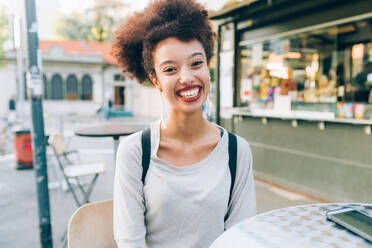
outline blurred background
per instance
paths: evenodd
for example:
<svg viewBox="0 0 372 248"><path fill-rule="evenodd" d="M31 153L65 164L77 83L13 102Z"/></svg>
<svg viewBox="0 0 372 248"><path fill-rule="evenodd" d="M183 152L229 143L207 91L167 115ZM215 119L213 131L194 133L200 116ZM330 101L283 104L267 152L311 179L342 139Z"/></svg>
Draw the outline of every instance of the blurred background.
<svg viewBox="0 0 372 248"><path fill-rule="evenodd" d="M367 0L346 1L342 0L199 0L208 8L212 22L218 35L218 45L210 65L211 81L210 103L205 112L207 118L247 139L253 152L258 208L259 212L290 206L319 202L372 202L372 141L371 136L372 110L372 4ZM101 126L146 126L160 117L160 96L150 83L140 85L134 80L122 75L110 53L111 43L115 30L133 12L142 10L149 1L113 0L35 0L36 22L34 27L38 35L37 61L42 85L42 117L33 121L45 126L44 135L48 138L55 134L60 135L69 150L78 150L84 162L103 162L106 166L107 172L98 178L90 200L95 201L112 198L112 183L114 172L115 141L110 137L84 137L76 135L79 129ZM37 192L31 141L32 127L32 93L30 89L27 30L25 1L7 0L0 2L0 221L0 247L38 247L40 243ZM46 155L53 241L55 247L63 247L63 235L70 217L77 207L66 185L51 145L46 143Z"/></svg>

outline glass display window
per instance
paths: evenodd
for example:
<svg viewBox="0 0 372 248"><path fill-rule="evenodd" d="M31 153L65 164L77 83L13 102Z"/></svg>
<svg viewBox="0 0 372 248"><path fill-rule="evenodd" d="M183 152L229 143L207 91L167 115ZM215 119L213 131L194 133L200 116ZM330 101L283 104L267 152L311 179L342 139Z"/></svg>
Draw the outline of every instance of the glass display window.
<svg viewBox="0 0 372 248"><path fill-rule="evenodd" d="M336 106L336 102L350 102L367 103L372 101L371 91L372 85L372 18L321 29L317 29L307 32L299 32L291 35L268 39L259 42L251 43L244 41L238 49L237 86L237 103L238 107L248 106L252 108L273 108L275 100L280 95L289 97L292 103L330 103ZM249 31L243 35L249 38ZM244 37L241 32L240 37Z"/></svg>

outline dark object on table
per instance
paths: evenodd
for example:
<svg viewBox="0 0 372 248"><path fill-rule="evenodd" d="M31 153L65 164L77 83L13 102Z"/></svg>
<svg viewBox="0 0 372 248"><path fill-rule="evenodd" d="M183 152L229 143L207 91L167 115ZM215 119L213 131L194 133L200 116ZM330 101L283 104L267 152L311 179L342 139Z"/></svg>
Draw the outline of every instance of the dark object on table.
<svg viewBox="0 0 372 248"><path fill-rule="evenodd" d="M328 219L338 224L360 236L371 242L372 242L372 217L362 212L352 208L343 208L326 212L327 219Z"/></svg>

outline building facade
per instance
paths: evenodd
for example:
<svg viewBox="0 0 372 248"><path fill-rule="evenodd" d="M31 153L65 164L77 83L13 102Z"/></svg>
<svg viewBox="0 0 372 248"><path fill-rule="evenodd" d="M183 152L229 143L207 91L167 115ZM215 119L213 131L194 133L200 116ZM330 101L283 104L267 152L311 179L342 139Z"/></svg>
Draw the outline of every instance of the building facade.
<svg viewBox="0 0 372 248"><path fill-rule="evenodd" d="M155 91L152 87L144 87L138 84L135 80L123 77L110 54L110 44L80 41L54 41L40 40L39 45L42 56L42 71L44 91L44 113L49 114L57 113L64 114L95 115L97 110L101 107L107 105L109 99L113 102L114 108L130 112L134 115L142 115L158 116L160 110L155 107L150 111L140 103L149 99L160 102L159 98ZM17 81L17 70L16 51L9 51L6 56L4 61L6 65L0 68L1 88L2 88L0 100L0 116L7 116L8 100L13 96L20 100L20 87ZM29 115L30 108L25 108L26 115ZM28 102L27 91L23 97ZM24 73L24 82L26 82L26 73Z"/></svg>

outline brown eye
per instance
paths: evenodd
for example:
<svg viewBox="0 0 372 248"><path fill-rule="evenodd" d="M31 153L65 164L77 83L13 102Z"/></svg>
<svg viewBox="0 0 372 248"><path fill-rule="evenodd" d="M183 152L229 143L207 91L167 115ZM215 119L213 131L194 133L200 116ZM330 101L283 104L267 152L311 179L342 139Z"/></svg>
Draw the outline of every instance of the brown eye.
<svg viewBox="0 0 372 248"><path fill-rule="evenodd" d="M198 66L204 63L203 61L196 61L191 65L194 66Z"/></svg>
<svg viewBox="0 0 372 248"><path fill-rule="evenodd" d="M170 67L172 68L167 68L162 71L165 72L169 72L167 73L171 72L174 72L175 70L175 68Z"/></svg>

